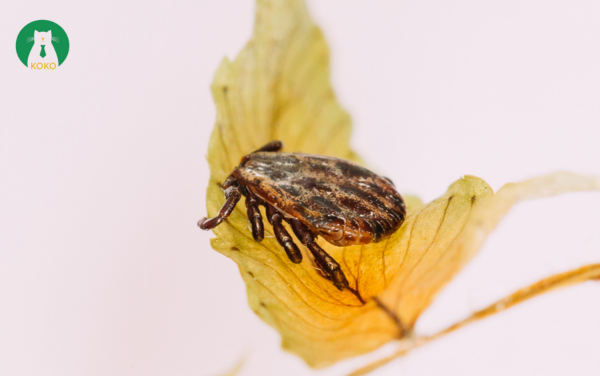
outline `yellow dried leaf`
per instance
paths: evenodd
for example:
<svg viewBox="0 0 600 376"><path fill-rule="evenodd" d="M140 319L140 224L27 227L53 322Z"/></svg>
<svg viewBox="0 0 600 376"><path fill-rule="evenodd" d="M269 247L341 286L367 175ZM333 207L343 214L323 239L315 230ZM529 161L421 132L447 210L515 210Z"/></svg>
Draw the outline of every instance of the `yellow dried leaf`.
<svg viewBox="0 0 600 376"><path fill-rule="evenodd" d="M487 183L477 177L467 176L454 182L443 196L425 206L416 198L407 196L408 216L402 227L387 240L362 246L336 247L324 241L318 243L339 262L353 289L340 292L317 272L306 249L300 245L304 258L301 264L292 264L273 236L270 225L265 226L265 238L260 244L253 240L243 204L239 204L227 221L214 229L213 248L236 262L247 287L249 303L254 312L281 334L283 347L297 354L313 367L324 367L345 358L369 352L390 341L405 337L411 332L417 319L440 291L476 253L487 236L510 207L519 199L538 197L548 188L548 195L576 189L598 189L598 181L563 175L507 186L494 195ZM335 156L361 163L349 146L351 127L349 115L338 104L330 83L328 48L320 30L312 21L303 2L299 0L258 0L254 33L251 39L233 62L224 59L215 75L212 90L217 109L217 121L210 140L208 156L211 174L207 195L208 214L213 217L225 202L220 186L244 156L272 140L283 140L286 151Z"/></svg>
<svg viewBox="0 0 600 376"><path fill-rule="evenodd" d="M244 364L245 360L245 358L241 358L231 369L224 373L222 373L218 376L237 376L240 372Z"/></svg>

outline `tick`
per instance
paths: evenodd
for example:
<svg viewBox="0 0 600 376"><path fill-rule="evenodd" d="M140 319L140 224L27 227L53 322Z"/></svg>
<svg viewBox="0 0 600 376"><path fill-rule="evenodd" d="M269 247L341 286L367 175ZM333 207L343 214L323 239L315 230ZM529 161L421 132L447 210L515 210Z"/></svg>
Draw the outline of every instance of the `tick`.
<svg viewBox="0 0 600 376"><path fill-rule="evenodd" d="M337 246L359 245L382 241L395 232L403 223L406 213L405 203L389 179L379 176L365 168L348 161L332 157L294 153L279 152L283 145L281 141L272 141L254 152L243 157L240 163L222 185L227 200L214 218L203 218L197 223L202 230L211 230L227 219L243 194L254 239L259 243L264 237L264 227L259 205L265 206L268 221L272 225L275 236L291 261L296 264L302 262L302 254L282 222L288 223L299 241L312 253L316 265L324 277L328 278L340 291L348 287L348 282L339 264L317 244L316 237L321 236L330 243Z"/></svg>

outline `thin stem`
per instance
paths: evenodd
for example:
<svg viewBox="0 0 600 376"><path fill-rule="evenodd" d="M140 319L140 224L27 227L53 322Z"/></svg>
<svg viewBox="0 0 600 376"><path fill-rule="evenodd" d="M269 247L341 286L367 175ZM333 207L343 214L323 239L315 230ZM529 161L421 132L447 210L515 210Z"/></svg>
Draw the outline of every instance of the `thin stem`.
<svg viewBox="0 0 600 376"><path fill-rule="evenodd" d="M347 376L362 376L404 355L415 348L437 339L469 324L480 320L500 312L534 297L558 288L561 288L591 280L600 280L600 264L591 264L566 272L557 274L537 282L527 287L523 288L483 309L435 334L428 336L415 337L415 338L402 341L399 349L393 354L374 362L351 373Z"/></svg>

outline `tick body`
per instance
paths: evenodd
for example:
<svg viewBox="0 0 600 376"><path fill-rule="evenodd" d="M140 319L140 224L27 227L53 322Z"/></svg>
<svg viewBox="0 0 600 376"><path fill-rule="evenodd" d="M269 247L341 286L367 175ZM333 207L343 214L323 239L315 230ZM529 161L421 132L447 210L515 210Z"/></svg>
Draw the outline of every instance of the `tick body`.
<svg viewBox="0 0 600 376"><path fill-rule="evenodd" d="M243 194L246 198L246 205L254 239L261 242L264 237L264 229L259 205L265 206L268 220L273 226L274 234L292 262L301 263L302 254L281 222L289 223L298 240L310 250L319 269L340 291L348 287L348 282L338 263L314 241L319 236L337 246L364 244L384 240L397 230L403 223L406 213L404 201L389 179L380 176L354 163L337 158L296 153L279 153L283 143L274 141L244 157L239 165L226 180L223 186L227 200L216 217L209 219L204 218L197 223L201 229L208 230L214 228L229 216Z"/></svg>

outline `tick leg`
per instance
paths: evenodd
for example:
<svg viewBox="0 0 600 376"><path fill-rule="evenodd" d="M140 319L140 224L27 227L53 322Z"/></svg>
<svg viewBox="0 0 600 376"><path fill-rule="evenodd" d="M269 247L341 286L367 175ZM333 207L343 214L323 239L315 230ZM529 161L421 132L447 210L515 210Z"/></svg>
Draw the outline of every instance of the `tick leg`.
<svg viewBox="0 0 600 376"><path fill-rule="evenodd" d="M237 181L235 177L233 175L229 175L227 179L225 181L222 186L222 189L225 190L231 186L233 185L237 185Z"/></svg>
<svg viewBox="0 0 600 376"><path fill-rule="evenodd" d="M203 217L198 223L199 227L204 230L208 230L212 229L220 224L223 220L228 218L231 213L240 199L241 198L241 194L239 190L239 186L230 182L225 190L226 201L217 215L213 218L208 219ZM230 180L228 179L226 183Z"/></svg>
<svg viewBox="0 0 600 376"><path fill-rule="evenodd" d="M268 143L259 149L253 152L253 153L262 152L275 152L279 151L283 147L283 143L280 141L276 140Z"/></svg>
<svg viewBox="0 0 600 376"><path fill-rule="evenodd" d="M273 227L276 238L281 246L283 247L290 260L294 263L299 264L302 260L302 254L287 231L283 225L282 220L282 215L271 205L267 204L266 206L268 218Z"/></svg>
<svg viewBox="0 0 600 376"><path fill-rule="evenodd" d="M258 242L262 241L264 238L264 232L263 221L261 213L258 206L258 201L256 196L249 190L248 191L245 202L247 209L247 214L252 226L252 234L254 239Z"/></svg>
<svg viewBox="0 0 600 376"><path fill-rule="evenodd" d="M325 251L316 243L314 235L307 226L297 219L293 219L288 221L291 225L294 232L301 241L312 253L316 263L321 267L330 280L338 290L342 291L349 286L348 282L339 264Z"/></svg>

